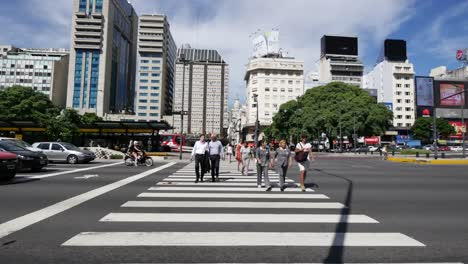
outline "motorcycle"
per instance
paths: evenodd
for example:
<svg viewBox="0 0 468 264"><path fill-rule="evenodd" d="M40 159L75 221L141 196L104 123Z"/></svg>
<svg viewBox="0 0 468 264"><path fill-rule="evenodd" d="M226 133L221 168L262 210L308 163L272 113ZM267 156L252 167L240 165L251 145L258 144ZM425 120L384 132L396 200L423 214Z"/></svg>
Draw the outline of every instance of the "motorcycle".
<svg viewBox="0 0 468 264"><path fill-rule="evenodd" d="M140 155L137 161L137 165L140 166L145 166L149 167L153 166L153 162L152 158L143 153L144 154ZM124 159L126 167L127 166L134 166L135 164L135 160L134 156L127 152L125 155Z"/></svg>

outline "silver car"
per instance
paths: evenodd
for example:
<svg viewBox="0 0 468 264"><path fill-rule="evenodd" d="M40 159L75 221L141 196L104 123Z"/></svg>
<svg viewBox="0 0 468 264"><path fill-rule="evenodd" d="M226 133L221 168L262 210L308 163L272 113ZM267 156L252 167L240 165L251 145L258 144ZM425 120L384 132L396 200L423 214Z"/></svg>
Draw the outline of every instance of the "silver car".
<svg viewBox="0 0 468 264"><path fill-rule="evenodd" d="M96 158L94 153L90 151L86 150L82 150L72 144L64 142L36 142L32 146L42 150L49 160L50 161L65 161L71 164L84 163L88 163Z"/></svg>

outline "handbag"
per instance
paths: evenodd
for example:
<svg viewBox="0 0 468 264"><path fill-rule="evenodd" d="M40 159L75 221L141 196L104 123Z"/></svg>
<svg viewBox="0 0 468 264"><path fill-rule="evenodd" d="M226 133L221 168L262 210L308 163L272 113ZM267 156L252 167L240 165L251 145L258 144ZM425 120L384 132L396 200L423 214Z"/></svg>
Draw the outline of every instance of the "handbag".
<svg viewBox="0 0 468 264"><path fill-rule="evenodd" d="M302 150L300 152L296 153L295 157L293 158L297 161L295 162L303 162L307 160L308 156L309 153L307 153ZM302 143L301 146L302 148Z"/></svg>

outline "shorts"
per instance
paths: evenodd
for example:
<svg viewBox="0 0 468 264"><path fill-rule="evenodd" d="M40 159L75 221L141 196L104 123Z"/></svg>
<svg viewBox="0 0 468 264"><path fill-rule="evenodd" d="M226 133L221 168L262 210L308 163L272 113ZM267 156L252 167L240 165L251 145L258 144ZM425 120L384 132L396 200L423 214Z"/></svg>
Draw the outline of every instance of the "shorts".
<svg viewBox="0 0 468 264"><path fill-rule="evenodd" d="M298 164L300 171L305 171L309 170L310 165L310 161L308 160L306 160L306 161L298 163Z"/></svg>

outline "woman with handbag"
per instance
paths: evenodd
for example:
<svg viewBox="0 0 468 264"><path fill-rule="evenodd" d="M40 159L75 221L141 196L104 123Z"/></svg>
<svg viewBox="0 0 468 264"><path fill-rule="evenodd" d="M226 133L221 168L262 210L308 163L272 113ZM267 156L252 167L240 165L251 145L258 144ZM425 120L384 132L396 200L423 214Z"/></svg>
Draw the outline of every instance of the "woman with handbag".
<svg viewBox="0 0 468 264"><path fill-rule="evenodd" d="M310 143L307 143L307 136L302 134L301 138L301 142L300 142L296 145L295 152L295 160L297 161L300 171L300 187L303 193L304 191L305 193L305 179L307 175L307 170L309 169L311 159L313 162L314 158L314 157L312 153L312 147Z"/></svg>
<svg viewBox="0 0 468 264"><path fill-rule="evenodd" d="M291 157L291 152L286 143L286 140L281 140L275 154L274 165L279 175L279 183L281 192L283 192L285 188L285 184L286 174L288 169L291 165L292 162Z"/></svg>

